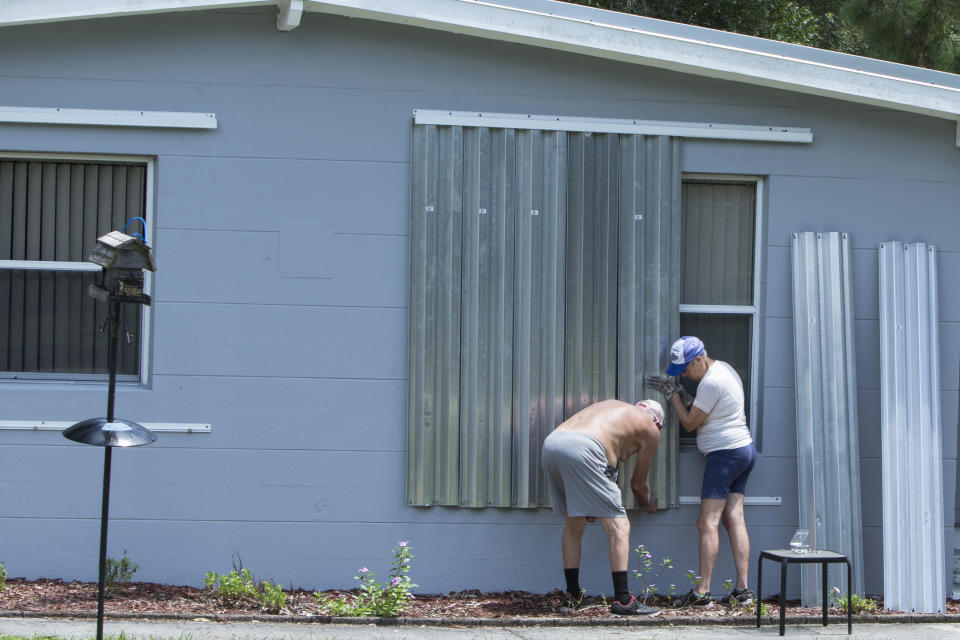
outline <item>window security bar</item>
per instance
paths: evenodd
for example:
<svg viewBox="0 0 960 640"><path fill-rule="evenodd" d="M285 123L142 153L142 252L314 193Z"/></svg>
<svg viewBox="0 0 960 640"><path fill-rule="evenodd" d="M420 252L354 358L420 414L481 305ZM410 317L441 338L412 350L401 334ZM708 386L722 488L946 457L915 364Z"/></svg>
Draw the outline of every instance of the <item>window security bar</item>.
<svg viewBox="0 0 960 640"><path fill-rule="evenodd" d="M29 260L0 260L0 270L52 271L93 272L100 272L100 266L91 263L81 262L57 261Z"/></svg>

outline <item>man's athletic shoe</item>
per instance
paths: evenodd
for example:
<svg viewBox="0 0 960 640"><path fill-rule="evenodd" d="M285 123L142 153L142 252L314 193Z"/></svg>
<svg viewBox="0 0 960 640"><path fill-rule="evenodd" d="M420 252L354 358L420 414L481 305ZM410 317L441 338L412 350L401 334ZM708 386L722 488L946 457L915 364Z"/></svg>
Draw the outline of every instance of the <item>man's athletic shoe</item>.
<svg viewBox="0 0 960 640"><path fill-rule="evenodd" d="M652 615L660 612L659 608L641 604L632 594L629 601L625 604L615 600L611 606L611 613L617 615Z"/></svg>
<svg viewBox="0 0 960 640"><path fill-rule="evenodd" d="M723 599L723 603L724 603L730 606L735 606L745 604L756 599L756 594L750 589L749 588L742 590L737 590L735 589Z"/></svg>
<svg viewBox="0 0 960 640"><path fill-rule="evenodd" d="M569 592L565 592L565 598L559 609L561 613L566 613L574 611L599 604L601 600L598 596L587 596L582 589L580 594L576 596Z"/></svg>
<svg viewBox="0 0 960 640"><path fill-rule="evenodd" d="M709 591L704 594L697 593L694 589L692 589L681 597L677 605L679 607L694 606L705 606L713 603L713 600Z"/></svg>

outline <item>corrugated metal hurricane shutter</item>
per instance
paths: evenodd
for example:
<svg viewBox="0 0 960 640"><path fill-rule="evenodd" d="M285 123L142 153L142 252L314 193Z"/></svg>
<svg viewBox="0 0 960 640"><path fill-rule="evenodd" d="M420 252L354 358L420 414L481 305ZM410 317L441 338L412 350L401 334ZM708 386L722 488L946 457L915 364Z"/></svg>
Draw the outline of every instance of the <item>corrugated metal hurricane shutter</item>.
<svg viewBox="0 0 960 640"><path fill-rule="evenodd" d="M414 140L411 208L409 350L409 372L408 503L420 505L456 505L458 500L459 446L461 239L462 217L463 132L459 127L418 126Z"/></svg>
<svg viewBox="0 0 960 640"><path fill-rule="evenodd" d="M548 504L539 461L542 439L566 417L595 400L613 397L640 398L642 376L659 371L677 324L676 299L662 294L679 272L679 140L634 136L448 126L415 125L412 176L408 503L414 505L459 505L465 507L535 507ZM668 503L676 447L661 446L654 484ZM643 235L648 223L657 235Z"/></svg>
<svg viewBox="0 0 960 640"><path fill-rule="evenodd" d="M792 239L798 486L800 527L810 530L810 545L815 548L828 549L848 555L853 567L853 584L845 587L857 593L863 593L863 566L857 400L852 304L850 247L847 233L794 233ZM819 569L814 565L805 565L801 572L803 606L815 606L821 602ZM828 584L842 586L846 572L838 565L830 568Z"/></svg>
<svg viewBox="0 0 960 640"><path fill-rule="evenodd" d="M664 371L668 363L669 346L679 333L680 218L681 196L681 141L676 138L645 136L621 136L621 179L619 228L619 312L617 398L638 400L645 396L659 398L655 392L643 388L643 377ZM679 428L675 412L666 410L667 424L661 433L661 440L656 459L650 471L651 494L657 498L659 508L678 507L678 490L676 477ZM626 508L636 508L636 502L628 484L637 460L633 456L621 469L620 483Z"/></svg>
<svg viewBox="0 0 960 640"><path fill-rule="evenodd" d="M569 416L597 401L614 397L616 393L617 263L606 258L617 253L617 224L619 188L619 136L612 134L577 133L568 135L568 172L566 252L565 416Z"/></svg>
<svg viewBox="0 0 960 640"><path fill-rule="evenodd" d="M516 283L514 335L513 450L514 480L512 504L517 507L534 507L550 504L540 466L540 452L543 439L563 418L564 263L565 259L567 134L562 132L517 131L517 160L519 209L516 216Z"/></svg>
<svg viewBox="0 0 960 640"><path fill-rule="evenodd" d="M510 506L511 495L513 292L514 223L516 215L515 132L509 129L466 128L464 132L464 208L462 268L460 451L460 505L465 506Z"/></svg>
<svg viewBox="0 0 960 640"><path fill-rule="evenodd" d="M919 612L944 612L945 600L942 446L941 437L936 247L923 243L882 242L880 248L881 438L882 442L884 605L887 610Z"/></svg>

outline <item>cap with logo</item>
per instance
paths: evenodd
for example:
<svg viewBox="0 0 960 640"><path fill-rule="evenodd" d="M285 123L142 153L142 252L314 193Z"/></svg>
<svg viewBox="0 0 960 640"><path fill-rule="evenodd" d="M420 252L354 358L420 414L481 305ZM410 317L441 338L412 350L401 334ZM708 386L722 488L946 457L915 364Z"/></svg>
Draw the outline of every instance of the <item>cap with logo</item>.
<svg viewBox="0 0 960 640"><path fill-rule="evenodd" d="M672 344L670 352L670 358L671 362L666 371L667 375L676 376L683 372L687 365L705 352L704 344L700 339L694 336L683 336Z"/></svg>

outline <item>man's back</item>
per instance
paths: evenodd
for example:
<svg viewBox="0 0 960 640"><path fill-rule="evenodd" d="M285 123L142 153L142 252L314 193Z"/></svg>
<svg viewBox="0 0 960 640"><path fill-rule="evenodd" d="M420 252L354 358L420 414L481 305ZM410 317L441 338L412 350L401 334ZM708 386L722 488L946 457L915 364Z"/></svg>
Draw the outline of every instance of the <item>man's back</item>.
<svg viewBox="0 0 960 640"><path fill-rule="evenodd" d="M608 462L612 466L634 454L644 446L651 429L653 435L658 435L658 430L646 410L635 405L617 400L605 400L586 407L559 425L557 429L584 433L591 436L601 443L606 453Z"/></svg>

